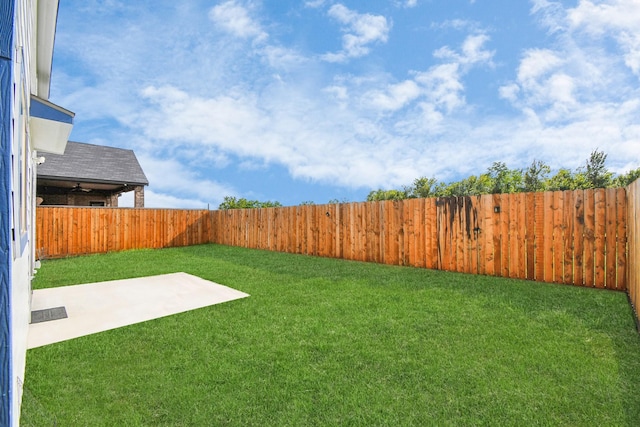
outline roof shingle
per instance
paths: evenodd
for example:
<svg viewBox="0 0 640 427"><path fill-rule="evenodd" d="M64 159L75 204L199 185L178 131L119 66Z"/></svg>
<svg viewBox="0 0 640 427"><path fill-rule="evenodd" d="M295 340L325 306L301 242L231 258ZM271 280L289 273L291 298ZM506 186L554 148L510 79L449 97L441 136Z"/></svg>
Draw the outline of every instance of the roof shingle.
<svg viewBox="0 0 640 427"><path fill-rule="evenodd" d="M72 181L118 183L132 185L149 185L148 181L133 151L126 149L69 141L63 155L51 154L45 154L45 163L38 166L37 172L38 178L56 179Z"/></svg>

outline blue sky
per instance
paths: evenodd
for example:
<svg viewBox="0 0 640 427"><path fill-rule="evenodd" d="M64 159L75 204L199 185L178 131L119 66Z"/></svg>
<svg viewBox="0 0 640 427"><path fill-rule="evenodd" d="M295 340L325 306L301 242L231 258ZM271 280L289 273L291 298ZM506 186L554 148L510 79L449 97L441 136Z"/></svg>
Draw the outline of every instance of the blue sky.
<svg viewBox="0 0 640 427"><path fill-rule="evenodd" d="M71 140L133 149L151 183L146 192L147 207L216 208L225 196L276 201L288 206L304 202L363 201L371 190L399 188L422 176L448 182L483 172L496 160L512 168L528 166L535 158L555 168L581 166L595 148L607 152L607 167L618 174L640 166L640 2L636 0L527 1L499 0L190 0L60 0L50 100L77 113ZM133 203L125 197L121 204Z"/></svg>

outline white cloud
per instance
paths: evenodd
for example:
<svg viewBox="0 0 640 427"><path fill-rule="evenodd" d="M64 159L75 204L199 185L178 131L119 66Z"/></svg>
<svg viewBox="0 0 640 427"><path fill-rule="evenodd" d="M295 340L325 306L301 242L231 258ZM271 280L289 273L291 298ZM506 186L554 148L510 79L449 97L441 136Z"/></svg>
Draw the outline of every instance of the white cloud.
<svg viewBox="0 0 640 427"><path fill-rule="evenodd" d="M288 146L275 140L272 145L262 143L257 139L269 134L272 124L258 103L258 99L253 95L247 93L236 96L223 95L215 98L203 98L191 95L172 86L159 87L161 88L149 87L142 92L143 96L157 108L151 111L141 120L145 134L149 137L165 140L177 140L215 146L241 156L258 157L270 160L280 155L292 155Z"/></svg>
<svg viewBox="0 0 640 427"><path fill-rule="evenodd" d="M328 10L328 15L343 25L343 32L345 32L342 39L342 50L336 53L327 53L321 57L328 62L343 62L350 58L355 58L367 55L370 51L369 45L378 42L387 42L391 25L387 21L387 19L383 16L367 14L360 14L347 8L341 4L335 4Z"/></svg>
<svg viewBox="0 0 640 427"><path fill-rule="evenodd" d="M200 209L207 209L207 207L213 210L217 209L217 208L222 201L222 199L212 204L211 203L195 199L177 197L166 193L157 192L151 189L145 190L145 207L150 208ZM132 204L128 204L125 206L132 206Z"/></svg>
<svg viewBox="0 0 640 427"><path fill-rule="evenodd" d="M499 88L499 96L502 98L514 103L517 101L517 98L520 91L520 86L514 83L510 83Z"/></svg>
<svg viewBox="0 0 640 427"><path fill-rule="evenodd" d="M394 0L394 2L397 6L407 8L413 8L417 6L418 4L418 0Z"/></svg>
<svg viewBox="0 0 640 427"><path fill-rule="evenodd" d="M258 40L263 40L267 38L267 33L263 31L259 23L254 20L250 15L249 10L234 0L230 0L215 6L209 11L209 18L218 26L224 29L235 36L242 38L252 38Z"/></svg>
<svg viewBox="0 0 640 427"><path fill-rule="evenodd" d="M565 18L566 14L565 10L561 3L547 0L530 0L533 4L531 10L531 14L536 16L537 22L551 33L560 33L566 30Z"/></svg>
<svg viewBox="0 0 640 427"><path fill-rule="evenodd" d="M361 119L352 113L325 108L326 99L314 99L308 94L291 95L290 88L281 93L276 87L263 98L236 98L222 97L206 99L193 96L172 87L150 88L142 93L152 106L139 121L143 135L163 146L168 142L204 147L213 146L222 151L244 159L284 165L294 177L334 183L351 187L381 185L391 178L395 182L417 172L412 168L404 169L400 174L392 168L393 161L404 155L397 142L374 122ZM162 188L167 189L181 181L179 177L171 177ZM212 185L199 183L195 188L207 189ZM168 170L171 166L162 164L156 170ZM196 195L202 200L206 195L200 190ZM183 170L181 176L195 178ZM184 179L185 186L193 179Z"/></svg>
<svg viewBox="0 0 640 427"><path fill-rule="evenodd" d="M462 52L461 63L465 64L470 64L485 63L491 65L491 61L496 51L483 50L483 46L491 39L485 34L475 34L467 37L464 41L462 47Z"/></svg>
<svg viewBox="0 0 640 427"><path fill-rule="evenodd" d="M574 94L576 87L576 79L563 70L567 62L557 53L546 49L532 49L527 51L522 59L518 70L516 83L510 83L500 88L499 91L501 96L522 108L546 108L545 120L555 120L562 116L567 116L576 105Z"/></svg>
<svg viewBox="0 0 640 427"><path fill-rule="evenodd" d="M438 49L434 54L435 57L441 59L447 59L460 64L461 65L473 65L479 63L483 63L491 65L491 60L496 52L484 50L483 47L490 39L486 34L474 34L467 37L464 41L461 47L461 52L456 52L452 50L447 46Z"/></svg>
<svg viewBox="0 0 640 427"><path fill-rule="evenodd" d="M373 91L368 94L370 104L376 108L382 110L397 110L403 107L408 103L414 100L422 94L421 89L415 81L407 80L406 81L391 85L383 92L381 91Z"/></svg>
<svg viewBox="0 0 640 427"><path fill-rule="evenodd" d="M599 40L605 37L613 37L619 45L624 57L625 63L636 76L640 76L640 34L638 30L640 26L640 3L636 0L613 0L603 1L596 4L588 0L582 0L576 7L567 11L567 20L571 30L583 32Z"/></svg>
<svg viewBox="0 0 640 427"><path fill-rule="evenodd" d="M388 85L382 89L374 89L367 92L363 97L368 106L381 111L396 111L419 99L424 103L420 108L430 114L437 109L448 114L465 104L463 76L474 66L483 65L490 65L494 54L483 47L489 40L488 36L475 34L467 37L463 42L458 52L448 47L440 48L434 52L434 57L445 61L444 63L432 66L428 70L420 72L414 72L414 79ZM425 103L431 104L430 108Z"/></svg>
<svg viewBox="0 0 640 427"><path fill-rule="evenodd" d="M200 175L197 171L178 159L174 158L159 158L152 154L136 152L136 154L150 184L149 191L145 191L145 205L149 207L193 207L197 205L201 208L206 207L207 203L218 205L222 201L224 196L235 195L236 191L231 186L208 179ZM158 203L161 201L165 202L172 201L171 205Z"/></svg>
<svg viewBox="0 0 640 427"><path fill-rule="evenodd" d="M428 71L416 74L416 81L424 86L429 100L436 108L445 110L449 113L465 103L463 92L464 87L460 77L460 68L459 64L454 62L433 67Z"/></svg>
<svg viewBox="0 0 640 427"><path fill-rule="evenodd" d="M311 8L317 8L322 7L326 2L327 4L327 0L308 0L306 1L305 2L305 6Z"/></svg>
<svg viewBox="0 0 640 427"><path fill-rule="evenodd" d="M428 26L432 29L439 30L445 30L466 31L473 34L484 34L486 30L482 25L482 24L476 21L463 19L452 19L439 22L433 22Z"/></svg>
<svg viewBox="0 0 640 427"><path fill-rule="evenodd" d="M554 51L546 49L531 49L526 52L519 65L517 78L519 82L525 86L533 85L538 79L561 65L563 61Z"/></svg>
<svg viewBox="0 0 640 427"><path fill-rule="evenodd" d="M309 63L309 59L293 49L289 49L281 46L277 46L267 45L259 52L266 60L269 67L275 69L292 70L303 66Z"/></svg>
<svg viewBox="0 0 640 427"><path fill-rule="evenodd" d="M637 89L628 87L630 82L625 74L624 66L637 75L640 71L640 62L636 63L635 58L640 52L640 5L637 1L621 0L606 1L596 5L588 0L582 0L574 9L563 9L560 4L543 0L536 0L532 11L544 25L557 34L556 41L551 47L527 49L522 56L515 81L508 82L499 89L500 96L528 114L534 114L546 123L563 122L582 120L594 111L615 109L620 96L624 98L637 96ZM612 40L614 48L605 49L605 44L611 46ZM614 52L618 49L623 55L617 56ZM637 48L634 39L639 41Z"/></svg>

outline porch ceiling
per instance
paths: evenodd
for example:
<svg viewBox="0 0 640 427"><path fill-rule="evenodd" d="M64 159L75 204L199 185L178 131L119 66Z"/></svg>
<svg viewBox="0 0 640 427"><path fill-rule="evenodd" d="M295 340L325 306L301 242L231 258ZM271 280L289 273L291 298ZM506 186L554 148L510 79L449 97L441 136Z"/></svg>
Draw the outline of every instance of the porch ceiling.
<svg viewBox="0 0 640 427"><path fill-rule="evenodd" d="M85 192L98 191L116 193L121 193L134 190L135 186L119 183L90 182L84 181L75 181L38 178L38 187L41 188L67 190L71 191L79 185L79 192Z"/></svg>

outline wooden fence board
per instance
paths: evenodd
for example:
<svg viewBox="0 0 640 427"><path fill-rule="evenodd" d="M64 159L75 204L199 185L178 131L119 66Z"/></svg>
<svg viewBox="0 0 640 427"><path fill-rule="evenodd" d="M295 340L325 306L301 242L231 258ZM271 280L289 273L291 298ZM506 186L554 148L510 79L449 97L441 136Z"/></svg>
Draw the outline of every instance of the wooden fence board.
<svg viewBox="0 0 640 427"><path fill-rule="evenodd" d="M452 212L454 208L453 206L455 202L454 198L443 200L444 205L443 212L441 219L442 222L441 227L443 230L446 247L443 245L446 270L451 271L455 271L455 255L454 224L451 220Z"/></svg>
<svg viewBox="0 0 640 427"><path fill-rule="evenodd" d="M634 308L637 322L640 324L640 178L626 188L627 198L626 223L626 234L628 241L628 254L626 262L626 284L628 291L629 297Z"/></svg>
<svg viewBox="0 0 640 427"><path fill-rule="evenodd" d="M379 218L376 216L379 209L379 202L373 202L375 203L366 204L364 209L365 213L366 232L365 237L366 254L365 261L370 262L379 262L376 249L379 245L378 231L376 227L379 227Z"/></svg>
<svg viewBox="0 0 640 427"><path fill-rule="evenodd" d="M413 221L413 230L414 234L413 241L413 247L411 246L406 247L406 251L410 254L412 261L411 265L417 267L424 268L426 264L425 246L426 240L426 227L425 223L426 217L426 212L425 199L414 199L411 210ZM411 249L415 247L415 251Z"/></svg>
<svg viewBox="0 0 640 427"><path fill-rule="evenodd" d="M480 274L480 246L479 242L480 234L480 223L479 210L482 208L480 203L481 199L480 195L475 197L470 197L467 201L468 205L466 208L466 212L468 212L469 218L467 226L467 235L470 240L470 246L471 268L469 272L473 274Z"/></svg>
<svg viewBox="0 0 640 427"><path fill-rule="evenodd" d="M544 215L543 218L543 233L542 237L543 251L543 264L544 262L542 281L549 282L553 282L553 229L554 231L553 216L554 213L553 208L553 193L549 192L544 193L543 206Z"/></svg>
<svg viewBox="0 0 640 427"><path fill-rule="evenodd" d="M574 196L574 201L573 208L575 213L575 217L573 223L573 237L574 259L573 269L574 273L574 284L580 286L584 286L584 215L584 190L576 190Z"/></svg>
<svg viewBox="0 0 640 427"><path fill-rule="evenodd" d="M386 229L386 225L384 221L385 217L385 202L381 201L376 203L376 207L373 212L375 220L375 225L376 233L375 231L376 243L377 249L374 249L376 258L376 262L385 263L386 240L385 237Z"/></svg>
<svg viewBox="0 0 640 427"><path fill-rule="evenodd" d="M501 199L500 195L492 195L492 208L494 212L493 219L493 225L492 242L494 257L494 275L499 276L503 275L503 269L502 265L503 261L502 250L502 237L501 219L503 215L502 212Z"/></svg>
<svg viewBox="0 0 640 427"><path fill-rule="evenodd" d="M453 271L467 272L465 262L465 236L463 232L464 212L464 197L454 197L451 207L450 220L452 224L452 259L453 263L452 268Z"/></svg>
<svg viewBox="0 0 640 427"><path fill-rule="evenodd" d="M428 268L427 263L428 254L426 250L428 246L429 231L427 222L428 214L428 209L429 199L417 199L416 202L417 205L414 209L414 216L417 228L416 238L416 242L418 249L416 256L417 261L415 267Z"/></svg>
<svg viewBox="0 0 640 427"><path fill-rule="evenodd" d="M605 195L606 199L605 206L605 225L606 229L605 234L605 263L606 267L605 274L605 285L607 288L616 289L616 274L617 270L616 253L616 237L617 231L616 222L617 218L616 207L616 188L605 189Z"/></svg>
<svg viewBox="0 0 640 427"><path fill-rule="evenodd" d="M516 194L508 194L508 210L509 214L508 225L508 231L509 241L507 250L509 254L508 267L508 277L517 278L518 270L518 265L520 261L518 250L518 230L519 226L518 219L518 202Z"/></svg>
<svg viewBox="0 0 640 427"><path fill-rule="evenodd" d="M509 268L510 256L509 252L510 248L509 230L510 222L510 194L502 194L497 197L499 197L500 215L499 213L500 223L500 241L501 249L500 247L501 259L501 270L500 277L510 277L510 272Z"/></svg>
<svg viewBox="0 0 640 427"><path fill-rule="evenodd" d="M404 237L403 242L401 264L404 265L415 265L416 261L415 256L417 249L415 238L415 228L413 212L414 204L413 199L404 201L400 204L400 208L402 211L403 223L402 228ZM410 246L416 248L412 254L410 250Z"/></svg>
<svg viewBox="0 0 640 427"><path fill-rule="evenodd" d="M534 229L535 238L534 247L535 245L534 275L533 280L544 281L545 261L545 254L544 235L546 226L544 221L545 217L544 213L545 205L545 193L534 193Z"/></svg>
<svg viewBox="0 0 640 427"><path fill-rule="evenodd" d="M526 194L520 193L515 195L517 202L517 220L515 225L515 229L517 237L517 245L518 261L514 267L514 270L517 271L516 277L520 279L527 279L527 262L526 255L527 251L526 232Z"/></svg>
<svg viewBox="0 0 640 427"><path fill-rule="evenodd" d="M585 211L584 216L584 270L585 286L590 287L595 287L595 236L596 230L595 199L595 192L591 191L584 191L584 207Z"/></svg>
<svg viewBox="0 0 640 427"><path fill-rule="evenodd" d="M351 256L349 259L361 261L362 243L361 235L362 231L362 224L361 203L356 203L352 204L348 204L349 208L349 213L350 223L348 231L350 236L350 249Z"/></svg>
<svg viewBox="0 0 640 427"><path fill-rule="evenodd" d="M564 232L563 239L564 251L562 263L563 273L562 283L567 284L572 284L575 276L574 267L574 227L573 223L575 218L575 192L571 191L563 191L563 223L562 227Z"/></svg>
<svg viewBox="0 0 640 427"><path fill-rule="evenodd" d="M552 281L555 283L562 283L563 279L563 263L564 249L563 240L564 236L563 227L563 222L564 218L563 213L563 202L564 200L562 191L557 191L552 193L553 200L552 203L552 221L553 227L552 234L553 238L552 245L552 259L553 277Z"/></svg>
<svg viewBox="0 0 640 427"><path fill-rule="evenodd" d="M358 253L358 261L369 261L371 253L370 252L370 241L368 240L370 236L370 230L371 226L369 222L371 203L359 203L357 209L358 214L357 223L358 224L357 241L359 245L359 249L355 249Z"/></svg>
<svg viewBox="0 0 640 427"><path fill-rule="evenodd" d="M493 276L495 272L494 237L494 216L496 215L494 211L493 196L491 195L484 195L480 197L481 202L482 222L480 226L480 239L481 243L480 256L480 273Z"/></svg>
<svg viewBox="0 0 640 427"><path fill-rule="evenodd" d="M628 260L626 255L627 247L627 224L626 217L628 208L626 195L627 191L623 188L618 188L616 192L616 204L617 210L616 215L616 288L619 290L627 290L626 285L627 281L626 274Z"/></svg>
<svg viewBox="0 0 640 427"><path fill-rule="evenodd" d="M594 270L595 274L595 286L598 288L605 288L605 270L606 266L605 261L605 243L606 221L606 216L605 191L602 189L598 189L594 191L595 211L594 252L595 266Z"/></svg>
<svg viewBox="0 0 640 427"><path fill-rule="evenodd" d="M403 245L403 235L400 229L400 226L402 222L401 214L402 210L398 209L400 203L396 201L386 201L385 206L387 221L384 222L387 226L385 235L387 250L387 256L389 257L385 262L386 264L399 265L401 257L401 249Z"/></svg>
<svg viewBox="0 0 640 427"><path fill-rule="evenodd" d="M465 272L472 274L478 274L479 269L478 262L478 238L477 233L475 230L478 226L477 209L479 205L477 197L466 197L464 201L464 215L465 223L463 231L463 234L466 240L466 246L468 249L466 256L466 261L469 265Z"/></svg>
<svg viewBox="0 0 640 427"><path fill-rule="evenodd" d="M525 239L525 256L526 260L525 275L525 279L534 280L535 276L535 198L534 193L527 193L524 200L525 206Z"/></svg>
<svg viewBox="0 0 640 427"><path fill-rule="evenodd" d="M436 207L437 199L427 199L425 202L425 224L427 236L425 243L425 267L435 269L439 268L438 259L438 236L437 205Z"/></svg>
<svg viewBox="0 0 640 427"><path fill-rule="evenodd" d="M428 211L429 199L417 199L416 206L414 209L414 216L417 228L416 237L416 242L418 249L416 256L416 267L428 268L428 256L427 249L429 244Z"/></svg>

